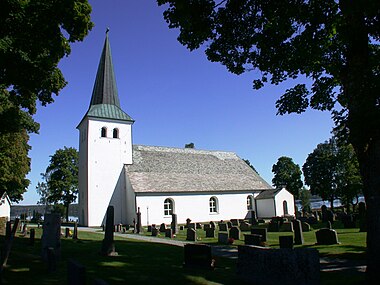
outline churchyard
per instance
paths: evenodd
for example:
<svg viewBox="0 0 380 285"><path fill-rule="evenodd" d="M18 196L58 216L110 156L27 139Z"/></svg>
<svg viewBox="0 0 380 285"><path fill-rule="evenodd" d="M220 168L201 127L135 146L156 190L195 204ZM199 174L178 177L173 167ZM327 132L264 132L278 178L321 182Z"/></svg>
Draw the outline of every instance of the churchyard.
<svg viewBox="0 0 380 285"><path fill-rule="evenodd" d="M60 258L53 268L41 260L41 240L42 228L31 227L25 232L17 231L8 260L3 272L3 284L19 284L24 281L30 284L67 284L69 278L81 279L80 270L85 270L86 284L144 284L148 283L163 284L234 284L248 284L237 275L237 259L215 256L214 270L202 269L191 266L184 266L184 247L135 240L126 237L131 235L142 237L152 237L152 228L142 227L139 234L132 234L132 227L124 233L121 227L115 228L113 255L101 254L104 246L105 233L101 228L90 231L79 230L77 239L72 238L73 231L66 232L64 225L61 230ZM339 243L328 245L316 245L316 233L318 229L327 227L325 223L319 222L313 225L310 231L303 232L303 244L294 245L294 249L317 249L321 258L328 258L336 263L342 260L347 261L340 267L353 266L359 261L364 260L366 232L360 232L358 228L345 228L340 221L335 221L332 226L336 231ZM230 233L226 244L220 242L218 234L226 232L219 230L219 224L215 225L214 237L207 237L209 226L195 224L196 244L206 244L212 246L221 246L234 250L240 245L244 245L244 234L251 235L250 230L240 232L240 239L230 240ZM364 273L359 273L354 270L321 270L320 275L320 284L359 284L364 282ZM280 245L279 236L293 236L292 232L285 231L290 224L286 224L282 230L274 232L267 231L264 245L268 247L278 249ZM167 235L166 231L157 232L155 239L177 240L185 242L189 237L186 225L179 225L175 237ZM70 276L67 269L72 267L76 264L84 265L77 273L72 268ZM30 229L34 229L35 235L34 245L31 245ZM268 224L259 224L256 229L268 228ZM101 279L108 283L93 283L95 279ZM0 236L1 244L4 244L4 236ZM75 262L69 265L69 259Z"/></svg>

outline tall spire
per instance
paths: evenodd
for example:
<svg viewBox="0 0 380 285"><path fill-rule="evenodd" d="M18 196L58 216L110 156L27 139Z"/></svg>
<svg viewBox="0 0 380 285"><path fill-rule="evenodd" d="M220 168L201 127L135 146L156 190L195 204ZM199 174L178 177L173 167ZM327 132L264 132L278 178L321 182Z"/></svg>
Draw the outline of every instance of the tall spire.
<svg viewBox="0 0 380 285"><path fill-rule="evenodd" d="M120 108L120 104L117 90L116 83L113 66L111 52L108 35L109 29L107 28L106 32L106 36L102 53L98 68L95 82L93 90L92 95L90 106L94 105L103 104L114 105Z"/></svg>

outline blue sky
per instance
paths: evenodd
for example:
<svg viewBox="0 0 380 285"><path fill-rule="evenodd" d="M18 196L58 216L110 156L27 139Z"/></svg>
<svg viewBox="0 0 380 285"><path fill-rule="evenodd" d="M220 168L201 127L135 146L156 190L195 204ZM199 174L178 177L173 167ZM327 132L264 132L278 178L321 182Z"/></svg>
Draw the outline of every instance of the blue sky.
<svg viewBox="0 0 380 285"><path fill-rule="evenodd" d="M310 110L300 115L276 116L275 103L285 89L292 86L292 82L287 82L278 86L268 86L258 91L252 90L252 80L260 75L259 71L254 71L238 76L229 73L222 64L209 62L201 49L191 52L177 42L178 30L169 30L162 16L163 8L157 6L156 1L138 0L110 0L106 1L90 1L93 8L92 17L95 26L88 36L83 42L72 45L71 55L61 61L60 66L68 84L52 104L46 107L39 106L35 119L41 124L40 135L31 135L31 171L28 177L32 182L21 204L35 204L39 198L35 190L37 182L41 180L40 173L44 172L49 163L49 158L56 150L65 146L78 148L78 132L76 128L88 108L105 35L106 27L110 28L109 34L118 90L122 108L127 113L136 121L133 127L133 144L181 147L192 141L197 149L234 151L242 158L250 160L262 177L270 183L273 175L271 171L272 166L280 156L290 156L297 163L302 166L308 154L320 143L329 138L333 123L328 112L321 112Z"/></svg>

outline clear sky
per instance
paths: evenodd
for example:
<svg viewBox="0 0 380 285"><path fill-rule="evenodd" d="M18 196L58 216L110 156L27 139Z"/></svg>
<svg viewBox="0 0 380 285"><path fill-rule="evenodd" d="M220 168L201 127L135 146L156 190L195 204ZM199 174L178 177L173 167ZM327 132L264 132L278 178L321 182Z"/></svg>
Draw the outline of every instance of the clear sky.
<svg viewBox="0 0 380 285"><path fill-rule="evenodd" d="M258 91L253 90L251 81L259 76L259 71L254 71L238 76L229 73L222 64L209 62L201 49L191 52L177 42L178 31L169 29L162 15L164 9L151 0L109 0L107 1L89 1L93 8L92 17L95 26L83 42L72 45L71 55L61 61L60 66L68 84L52 104L46 107L39 106L35 119L41 124L40 134L31 136L31 171L28 176L31 181L28 192L24 194L24 199L20 204L35 204L39 198L36 192L36 185L49 163L50 156L57 150L65 146L78 148L79 134L76 127L88 109L98 65L105 37L106 27L110 28L109 35L119 96L122 109L135 120L133 127L133 144L176 147L183 147L187 143L193 142L196 149L234 151L242 158L249 159L261 176L271 184L272 176L272 166L280 156L289 156L302 167L308 154L312 152L318 143L323 142L329 138L333 124L329 113L310 110L300 115L276 116L275 103L285 89L293 86L291 81L278 86L268 86Z"/></svg>

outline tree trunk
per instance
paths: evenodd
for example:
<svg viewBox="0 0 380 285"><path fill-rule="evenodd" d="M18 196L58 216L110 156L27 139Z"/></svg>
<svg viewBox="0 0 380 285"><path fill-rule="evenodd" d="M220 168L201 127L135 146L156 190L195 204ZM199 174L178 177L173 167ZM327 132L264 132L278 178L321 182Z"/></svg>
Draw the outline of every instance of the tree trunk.
<svg viewBox="0 0 380 285"><path fill-rule="evenodd" d="M69 218L69 205L71 204L65 204L65 208L66 208L65 214L66 222L70 221L69 220L68 216Z"/></svg>

